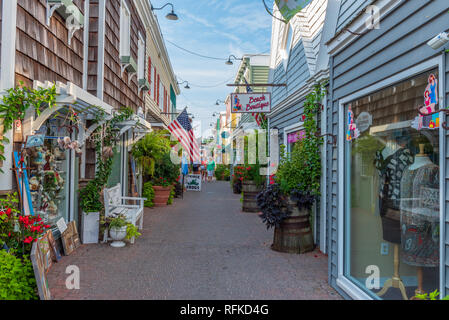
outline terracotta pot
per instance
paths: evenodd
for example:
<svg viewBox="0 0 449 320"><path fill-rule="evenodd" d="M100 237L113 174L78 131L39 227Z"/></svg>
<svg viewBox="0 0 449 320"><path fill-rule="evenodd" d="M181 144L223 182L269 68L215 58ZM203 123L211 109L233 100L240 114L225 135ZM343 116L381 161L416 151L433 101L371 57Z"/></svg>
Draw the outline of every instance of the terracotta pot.
<svg viewBox="0 0 449 320"><path fill-rule="evenodd" d="M157 186L153 186L154 191L155 193L154 202L154 206L156 207L160 207L167 206L167 202L169 198L172 186L167 187Z"/></svg>

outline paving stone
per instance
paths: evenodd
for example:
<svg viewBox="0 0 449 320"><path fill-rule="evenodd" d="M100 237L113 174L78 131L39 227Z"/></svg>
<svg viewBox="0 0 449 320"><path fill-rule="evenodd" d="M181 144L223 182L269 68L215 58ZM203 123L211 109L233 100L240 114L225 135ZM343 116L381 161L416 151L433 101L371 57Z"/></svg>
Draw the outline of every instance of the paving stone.
<svg viewBox="0 0 449 320"><path fill-rule="evenodd" d="M48 275L48 282L54 299L82 300L87 299L186 299L190 300L203 299L342 299L327 283L327 257L318 251L301 255L286 254L273 251L269 248L273 238L273 230L267 230L257 213L245 213L241 211L240 195L233 195L228 182L203 183L203 192L186 192L183 199L176 199L172 206L145 210L143 235L132 245L128 244L125 248L112 248L109 244L83 245L72 254L53 266ZM71 290L65 289L65 268L70 265L77 265L80 270L80 290Z"/></svg>

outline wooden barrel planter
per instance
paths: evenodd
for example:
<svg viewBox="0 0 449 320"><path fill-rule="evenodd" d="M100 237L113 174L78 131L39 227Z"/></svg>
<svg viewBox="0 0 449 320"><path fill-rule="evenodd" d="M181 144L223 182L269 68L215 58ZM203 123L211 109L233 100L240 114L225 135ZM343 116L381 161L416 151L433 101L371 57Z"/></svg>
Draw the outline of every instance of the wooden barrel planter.
<svg viewBox="0 0 449 320"><path fill-rule="evenodd" d="M263 185L259 186L258 187L254 181L248 181L244 180L242 184L243 200L242 207L242 211L245 212L259 212L260 208L257 206L256 199L257 194L263 189Z"/></svg>
<svg viewBox="0 0 449 320"><path fill-rule="evenodd" d="M167 202L169 198L172 186L167 187L157 186L153 186L154 192L155 193L154 200L154 206L156 207L160 207L167 206Z"/></svg>
<svg viewBox="0 0 449 320"><path fill-rule="evenodd" d="M285 219L280 225L280 227L275 227L273 245L272 243L271 249L276 251L297 254L309 252L314 250L314 244L312 231L309 219L311 213L307 210L298 210L297 205L294 203L289 201L289 205L292 212L291 216Z"/></svg>

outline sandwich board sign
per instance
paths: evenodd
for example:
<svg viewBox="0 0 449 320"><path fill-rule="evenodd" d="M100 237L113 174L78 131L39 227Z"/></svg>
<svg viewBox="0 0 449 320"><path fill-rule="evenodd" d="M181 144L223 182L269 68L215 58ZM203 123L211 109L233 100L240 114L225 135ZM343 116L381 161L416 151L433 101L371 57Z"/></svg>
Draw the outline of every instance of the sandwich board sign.
<svg viewBox="0 0 449 320"><path fill-rule="evenodd" d="M201 175L199 174L190 174L185 177L185 186L187 191L201 191Z"/></svg>

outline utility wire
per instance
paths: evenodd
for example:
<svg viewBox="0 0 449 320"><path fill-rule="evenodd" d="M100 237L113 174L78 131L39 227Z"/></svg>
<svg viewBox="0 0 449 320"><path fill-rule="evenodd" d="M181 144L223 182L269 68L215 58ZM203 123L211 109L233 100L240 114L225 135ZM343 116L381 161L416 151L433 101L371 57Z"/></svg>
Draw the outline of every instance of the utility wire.
<svg viewBox="0 0 449 320"><path fill-rule="evenodd" d="M195 55L204 58L216 60L226 61L228 60L224 58L220 58L208 56L200 54L194 52L184 48L168 40L166 40L167 42L180 49L184 51L193 55Z"/></svg>
<svg viewBox="0 0 449 320"><path fill-rule="evenodd" d="M217 60L224 61L228 61L229 58L223 58L213 57L197 53L190 50L184 48L174 43L169 40L166 39L164 40L176 47L190 54L198 56L203 58ZM255 56L259 56L264 54L270 51L270 49L269 49L264 52L259 54L248 54L243 56L246 56L250 57Z"/></svg>
<svg viewBox="0 0 449 320"><path fill-rule="evenodd" d="M235 78L235 75L232 76L232 77L225 81L215 85L206 86L208 85L200 85L189 82L188 81L189 85L196 87L203 88L213 88L221 86L227 83ZM178 79L182 81L184 81L181 77L177 76Z"/></svg>

